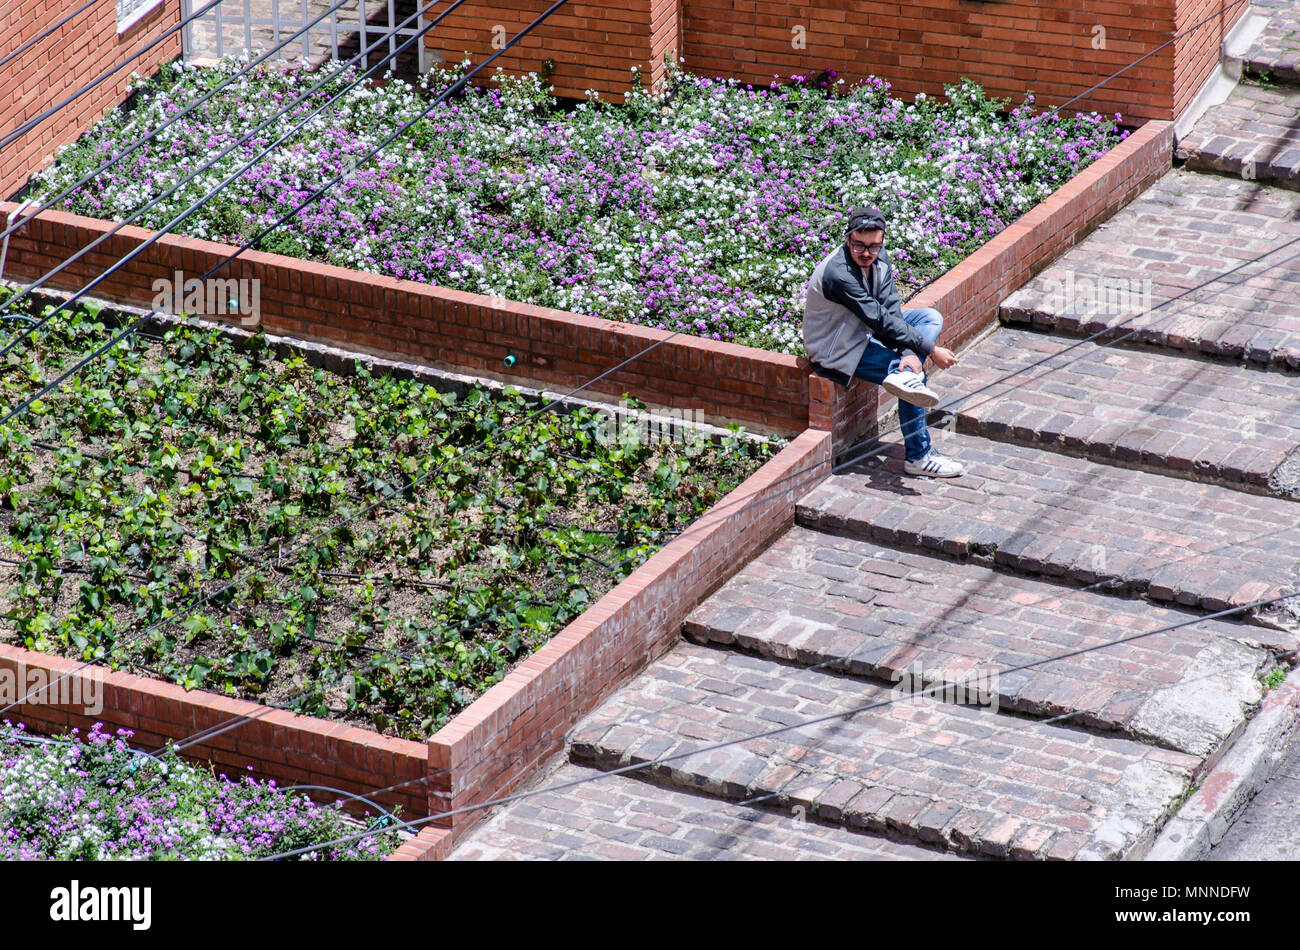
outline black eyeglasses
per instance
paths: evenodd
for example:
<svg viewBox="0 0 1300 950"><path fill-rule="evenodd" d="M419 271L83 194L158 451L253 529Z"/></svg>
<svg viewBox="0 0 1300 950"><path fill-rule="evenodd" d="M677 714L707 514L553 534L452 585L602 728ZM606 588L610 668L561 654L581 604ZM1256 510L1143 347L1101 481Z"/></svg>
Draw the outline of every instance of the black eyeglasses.
<svg viewBox="0 0 1300 950"><path fill-rule="evenodd" d="M861 254L869 252L878 253L883 249L883 242L875 243L868 245L855 241L850 241L849 246L851 251L856 254Z"/></svg>

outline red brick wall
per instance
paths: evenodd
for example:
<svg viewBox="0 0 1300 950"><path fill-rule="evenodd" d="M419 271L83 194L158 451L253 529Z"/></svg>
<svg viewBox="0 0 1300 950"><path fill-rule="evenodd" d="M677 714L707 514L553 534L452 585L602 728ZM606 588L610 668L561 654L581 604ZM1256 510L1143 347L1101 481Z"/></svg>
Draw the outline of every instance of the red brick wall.
<svg viewBox="0 0 1300 950"><path fill-rule="evenodd" d="M667 332L264 253L246 252L219 271L220 277L260 279L261 318L269 331L401 359L409 359L527 385L576 387L671 334ZM624 391L655 405L699 410L710 422L742 422L757 430L796 434L807 426L807 375L794 357L681 334L586 391L585 396L618 398ZM154 278L199 277L236 249L229 246L168 234L92 291L96 297L149 308ZM111 229L108 222L50 210L12 236L4 277L34 279ZM127 226L49 282L59 289L78 290L155 232ZM508 353L518 358L508 374L503 360ZM15 206L0 202L0 216Z"/></svg>
<svg viewBox="0 0 1300 950"><path fill-rule="evenodd" d="M585 98L588 88L598 89L605 98L620 102L631 81L631 66L640 65L650 83L661 76L664 52L679 48L677 0L619 0L601 5L570 0L487 68L475 81L486 77L501 65L507 73L541 72L543 61L551 57L557 65L550 79L558 96ZM476 65L498 50L493 45L495 25L504 27L507 42L549 7L554 0L500 0L493 2L470 2L460 5L424 37L429 48L440 52L448 62L459 62L468 55Z"/></svg>
<svg viewBox="0 0 1300 950"><path fill-rule="evenodd" d="M183 740L206 728L225 726L239 716L250 720L185 749L185 757L209 762L235 779L247 773L283 784L316 784L364 794L404 781L424 779L428 772L428 753L425 744L378 735L374 732L199 691L187 692L178 686L127 672L103 673L102 711L92 715L80 706L49 704L49 693L5 713L5 718L25 723L31 731L44 734L62 733L74 727L87 732L96 721L133 730L132 746L155 752L172 740ZM81 664L0 643L0 669L20 671L19 681L25 683L34 669L49 671L46 683L74 670ZM405 816L427 814L426 781L413 781L409 786L374 796L381 803L401 806ZM84 687L80 692L64 693L62 698L94 698Z"/></svg>
<svg viewBox="0 0 1300 950"><path fill-rule="evenodd" d="M0 68L0 132L6 133L72 94L180 22L180 4L175 0L167 0L121 35L117 34L115 4L103 0ZM58 147L73 142L86 129L123 100L132 70L146 76L181 54L181 34L178 30L143 57L137 57L129 65L37 126L0 153L0 197L8 197L25 184L29 174L43 167ZM82 0L7 0L0 9L0 59L80 6Z"/></svg>
<svg viewBox="0 0 1300 950"><path fill-rule="evenodd" d="M531 778L543 763L562 748L568 731L628 678L674 644L687 614L793 521L795 502L829 472L830 442L826 432L807 430L694 524L435 735L429 743L431 769L429 814L450 811L507 795ZM437 823L452 829L456 838L484 816L482 810L459 813Z"/></svg>
<svg viewBox="0 0 1300 950"><path fill-rule="evenodd" d="M1208 18L1213 19L1176 41L1175 91L1174 114L1180 117L1220 61L1220 52L1223 39L1249 7L1249 3L1239 3L1229 10L1232 0L1181 0L1178 6L1174 33L1186 30Z"/></svg>
<svg viewBox="0 0 1300 950"><path fill-rule="evenodd" d="M549 54L558 62L554 80L557 94L576 97L595 87L606 100L621 101L632 65L641 65L649 82L659 77L663 53L677 47L692 72L766 85L774 76L834 69L850 84L872 73L890 81L897 95L942 94L942 86L968 76L981 82L991 94L1019 102L1029 89L1043 105L1063 103L1233 0L1150 0L1144 3L1065 0L859 0L847 3L794 3L759 0L622 0L611 7L564 6L500 62L512 69L535 70ZM1141 119L1174 119L1218 62L1218 42L1247 7L1243 2L1214 22L1111 81L1073 107ZM511 33L547 8L545 0L467 3L448 21L456 21L451 33L436 27L427 41L450 59L461 59L467 50L476 63L490 54L490 23L505 23ZM792 45L799 27L802 49Z"/></svg>
<svg viewBox="0 0 1300 950"><path fill-rule="evenodd" d="M872 73L892 83L894 95L942 95L944 85L968 76L982 83L990 94L1020 102L1026 89L1034 91L1042 105L1061 103L1169 37L1175 0L1159 0L1139 7L1128 3L1080 3L1076 0L1016 0L986 4L970 0L875 0L838 4L756 2L752 0L684 0L687 67L694 71L732 75L746 82L767 84L774 74L810 73L831 67L851 85ZM1172 101L1173 50L1153 58L1075 106L1145 118L1167 118ZM806 49L792 49L793 28L805 30ZM1093 49L1095 25L1105 27L1105 48ZM743 50L756 52L754 61L737 55L735 43L743 37Z"/></svg>

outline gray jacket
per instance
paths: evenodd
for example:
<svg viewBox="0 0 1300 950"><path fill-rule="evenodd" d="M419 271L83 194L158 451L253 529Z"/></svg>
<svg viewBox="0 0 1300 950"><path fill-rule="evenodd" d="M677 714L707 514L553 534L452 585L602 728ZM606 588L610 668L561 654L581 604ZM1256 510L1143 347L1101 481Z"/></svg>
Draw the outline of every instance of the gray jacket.
<svg viewBox="0 0 1300 950"><path fill-rule="evenodd" d="M903 320L900 302L887 252L883 249L864 280L863 270L852 260L846 244L840 244L817 265L808 283L803 319L803 338L809 358L832 375L842 374L846 380L853 375L873 334L883 344L898 352L912 351L924 361L932 349L916 329Z"/></svg>

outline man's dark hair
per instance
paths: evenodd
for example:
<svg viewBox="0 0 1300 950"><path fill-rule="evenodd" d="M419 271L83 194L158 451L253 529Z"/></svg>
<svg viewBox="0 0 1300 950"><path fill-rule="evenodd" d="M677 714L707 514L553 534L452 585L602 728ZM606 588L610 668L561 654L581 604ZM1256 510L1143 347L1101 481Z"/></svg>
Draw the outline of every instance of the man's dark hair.
<svg viewBox="0 0 1300 950"><path fill-rule="evenodd" d="M845 237L857 231L866 230L879 230L883 232L886 228L886 223L884 213L874 206L867 205L854 208L849 214L846 226Z"/></svg>

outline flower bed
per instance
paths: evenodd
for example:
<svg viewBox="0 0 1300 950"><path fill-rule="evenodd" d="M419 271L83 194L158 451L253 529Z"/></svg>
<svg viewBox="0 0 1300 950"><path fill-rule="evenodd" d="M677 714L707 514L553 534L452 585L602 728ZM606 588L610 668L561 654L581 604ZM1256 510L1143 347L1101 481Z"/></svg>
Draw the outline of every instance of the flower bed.
<svg viewBox="0 0 1300 950"><path fill-rule="evenodd" d="M367 814L360 824L348 818L338 806L319 806L300 792L278 790L274 782L260 783L247 776L238 782L197 769L170 753L155 757L132 750L127 743L131 731L120 729L112 736L97 723L83 739L75 733L55 739L31 736L6 721L0 723L0 860L145 860L154 859L245 860L324 843L373 828L375 835L302 855L304 860L365 860L386 857L400 844L398 834L381 830L392 816Z"/></svg>
<svg viewBox="0 0 1300 950"><path fill-rule="evenodd" d="M478 387L461 398L412 381L359 373L349 379L308 367L302 357L276 358L258 333L240 350L221 332L183 324L152 342L136 338L95 362L0 431L0 550L0 604L14 641L31 649L136 669L177 683L375 727L408 738L425 738L545 642L774 453L775 445L734 436L717 441L615 437L606 414L585 408L521 422L534 407L515 391L497 400ZM90 310L57 319L0 365L0 404L12 406L109 333ZM418 479L383 505L378 500Z"/></svg>
<svg viewBox="0 0 1300 950"><path fill-rule="evenodd" d="M563 112L537 77L498 77L496 90L474 90L440 107L372 161L353 167L357 158L425 107L426 97L463 75L463 65L426 76L424 89L400 83L359 87L180 226L188 235L242 244L339 171L346 179L261 243L261 249L548 307L799 354L802 291L812 267L837 241L845 207L874 201L896 222L888 237L904 294L944 272L1124 137L1107 117L1035 114L1031 99L1003 118L975 83L951 87L945 101L923 98L910 105L888 96L889 84L874 78L846 92L834 78L760 89L671 71L662 90L633 92L620 107L593 100ZM121 220L280 108L315 79L289 70L243 78L64 203L69 211ZM169 70L142 84L136 109L104 119L35 179L42 194L62 188L236 70L230 62L207 71ZM166 223L346 81L344 76L138 219L147 228Z"/></svg>

